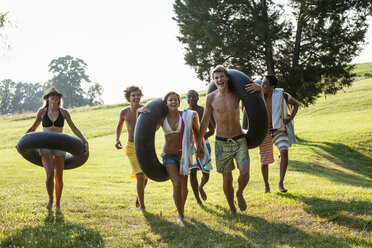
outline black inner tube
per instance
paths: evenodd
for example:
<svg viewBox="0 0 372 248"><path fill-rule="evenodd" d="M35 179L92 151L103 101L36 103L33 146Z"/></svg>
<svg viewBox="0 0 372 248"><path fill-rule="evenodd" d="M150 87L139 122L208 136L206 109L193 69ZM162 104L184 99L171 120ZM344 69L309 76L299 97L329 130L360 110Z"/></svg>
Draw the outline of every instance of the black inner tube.
<svg viewBox="0 0 372 248"><path fill-rule="evenodd" d="M167 113L167 108L164 104L162 99L154 99L145 105L150 109L151 113L140 114L137 120L135 130L134 139L135 151L138 163L143 172L151 179L155 181L162 182L168 180L169 178L164 166L158 159L155 149L155 137L156 127L159 122L161 118L165 117Z"/></svg>
<svg viewBox="0 0 372 248"><path fill-rule="evenodd" d="M237 70L230 69L226 71L228 71L229 77L229 86L232 91L237 93L239 97L242 101L245 109L243 116L249 116L247 117L248 122L244 124L244 117L243 118L243 128L248 130L245 135L247 142L248 148L251 149L256 147L260 145L265 138L267 134L268 130L268 115L266 105L260 93L261 92L250 93L246 92L245 87L246 84L250 84L251 82L249 77L243 73ZM208 94L216 90L217 88L212 80L208 87L207 94Z"/></svg>
<svg viewBox="0 0 372 248"><path fill-rule="evenodd" d="M28 133L21 137L18 141L16 146L17 150L26 160L39 166L43 166L40 155L38 149L44 148L49 149L53 149L65 151L67 152L65 158L65 164L64 169L73 169L81 166L88 160L89 154L84 155L85 150L85 146L83 142L79 139L75 137L66 134L55 132L50 132L44 131L42 132L34 132Z"/></svg>

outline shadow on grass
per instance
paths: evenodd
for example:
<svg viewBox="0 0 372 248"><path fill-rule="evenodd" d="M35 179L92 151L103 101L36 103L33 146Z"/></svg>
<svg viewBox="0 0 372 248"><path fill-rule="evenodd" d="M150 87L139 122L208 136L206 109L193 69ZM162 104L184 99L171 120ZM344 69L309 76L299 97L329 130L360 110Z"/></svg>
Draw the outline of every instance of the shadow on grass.
<svg viewBox="0 0 372 248"><path fill-rule="evenodd" d="M263 218L251 216L239 213L232 217L228 210L218 205L211 207L202 206L205 212L216 218L218 228L212 228L206 223L209 223L208 218L204 223L195 219L187 220L182 224L175 224L166 220L159 216L149 213L144 214L150 226L150 232L144 234L143 240L150 246L188 247L280 247L284 246L293 247L353 247L360 245L367 245L367 242L353 238L340 238L328 235L312 234L307 233L296 227L283 223L273 221L269 221Z"/></svg>
<svg viewBox="0 0 372 248"><path fill-rule="evenodd" d="M0 247L72 247L104 247L103 240L99 232L94 230L85 228L79 225L66 223L64 220L64 216L60 211L56 211L55 216L53 211L49 211L44 221L44 225L40 226L26 228L17 232L11 236L5 239L1 242Z"/></svg>
<svg viewBox="0 0 372 248"><path fill-rule="evenodd" d="M229 210L215 204L215 209L204 207L204 211L220 217L220 223L225 226L242 234L253 247L280 247L284 246L293 247L354 247L359 245L366 246L367 242L363 240L357 240L353 237L341 238L335 236L318 234L319 233L308 233L296 227L275 221L269 221L263 218L251 216L245 213L238 213L235 217L230 217Z"/></svg>
<svg viewBox="0 0 372 248"><path fill-rule="evenodd" d="M305 211L314 216L326 219L326 220L358 231L371 232L372 230L372 219L366 220L354 215L372 216L371 202L367 201L337 201L327 200L315 197L308 197L295 195L288 193L286 194L280 194L280 196L300 201L306 204L304 208Z"/></svg>
<svg viewBox="0 0 372 248"><path fill-rule="evenodd" d="M160 240L171 247L234 247L234 244L247 244L247 240L242 237L225 233L221 231L214 230L203 223L193 219L190 221L186 218L184 222L176 224L169 221L157 215L145 211L144 215L151 228L151 235L160 235L161 239ZM148 234L144 234L143 240L150 245L154 247L161 246L156 238L151 238Z"/></svg>
<svg viewBox="0 0 372 248"><path fill-rule="evenodd" d="M340 171L336 169L330 168L325 167L317 163L312 163L294 160L291 160L289 163L290 170L295 171L306 173L320 177L323 177L336 183L356 186L366 188L371 188L372 181L357 175L353 175Z"/></svg>
<svg viewBox="0 0 372 248"><path fill-rule="evenodd" d="M348 174L336 169L326 167L312 163L304 163L300 161L290 161L292 169L308 172L320 176L323 174L327 177L338 182L361 186L365 186L370 187L372 181L367 179L372 179L372 158L368 157L354 149L350 148L350 147L340 143L320 142L310 142L300 138L298 138L298 144L300 145L312 147L315 153L321 156L326 160L330 161L335 164L344 168L365 176L366 178L360 176Z"/></svg>

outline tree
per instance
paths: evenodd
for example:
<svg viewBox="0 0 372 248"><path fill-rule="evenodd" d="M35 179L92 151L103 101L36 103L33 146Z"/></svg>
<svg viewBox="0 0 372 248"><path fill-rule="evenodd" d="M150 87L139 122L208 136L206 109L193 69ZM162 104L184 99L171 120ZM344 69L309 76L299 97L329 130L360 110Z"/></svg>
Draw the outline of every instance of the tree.
<svg viewBox="0 0 372 248"><path fill-rule="evenodd" d="M49 65L49 69L54 75L52 79L45 84L46 88L54 86L63 94L63 103L65 107L73 107L87 105L92 105L103 104L103 100L99 98L103 93L103 88L98 82L89 87L87 91L84 91L83 87L84 85L86 89L86 84L90 84L91 81L86 73L87 65L82 59L74 58L68 55L67 56L52 60Z"/></svg>
<svg viewBox="0 0 372 248"><path fill-rule="evenodd" d="M103 94L103 89L101 85L99 83L95 83L88 89L87 94L87 104L90 105L98 105L103 104L103 100L99 97Z"/></svg>
<svg viewBox="0 0 372 248"><path fill-rule="evenodd" d="M3 80L0 84L0 114L8 114L19 113L27 111L35 111L42 106L42 98L44 91L42 87L39 83L33 84L18 82L20 83L16 83L9 79Z"/></svg>
<svg viewBox="0 0 372 248"><path fill-rule="evenodd" d="M11 113L16 113L16 112L20 113L24 110L22 108L24 104L25 99L24 95L25 89L27 86L28 85L20 82L15 84L14 89L12 96L11 101L12 110Z"/></svg>
<svg viewBox="0 0 372 248"><path fill-rule="evenodd" d="M249 75L262 75L266 73L276 73L279 77L280 86L284 88L305 105L312 104L320 93L333 94L344 87L350 85L353 79L352 68L349 64L358 53L365 40L365 34L368 27L366 17L372 14L372 2L368 0L341 0L337 1L319 0L290 0L283 5L271 0L175 0L174 11L176 15L174 19L178 24L180 31L179 41L184 45L186 63L194 69L201 80L210 80L209 72L211 68L218 64L223 64L228 67L238 69Z"/></svg>
<svg viewBox="0 0 372 248"><path fill-rule="evenodd" d="M84 103L84 92L82 88L82 83L91 83L89 77L86 73L87 65L83 60L72 57L68 55L67 56L52 60L49 66L49 71L54 74L53 78L47 82L46 86L48 87L55 86L63 95L63 103L65 107L71 107L82 106Z"/></svg>
<svg viewBox="0 0 372 248"><path fill-rule="evenodd" d="M7 14L7 13L0 12L0 28L2 28L3 27L5 22L5 18Z"/></svg>
<svg viewBox="0 0 372 248"><path fill-rule="evenodd" d="M41 106L43 102L42 98L44 94L44 90L41 84L37 83L34 84L30 83L24 83L23 86L24 86L23 95L24 98L22 107L20 112L29 111L34 111L38 110Z"/></svg>
<svg viewBox="0 0 372 248"><path fill-rule="evenodd" d="M15 88L16 83L9 79L4 79L0 84L0 108L1 114L6 114L13 113L12 99L14 94Z"/></svg>
<svg viewBox="0 0 372 248"><path fill-rule="evenodd" d="M6 51L9 49L9 45L7 43L7 36L5 33L1 32L3 30L8 26L11 26L11 23L7 17L7 14L9 13L5 12L5 13L0 11L0 48L1 53L3 52L2 50Z"/></svg>

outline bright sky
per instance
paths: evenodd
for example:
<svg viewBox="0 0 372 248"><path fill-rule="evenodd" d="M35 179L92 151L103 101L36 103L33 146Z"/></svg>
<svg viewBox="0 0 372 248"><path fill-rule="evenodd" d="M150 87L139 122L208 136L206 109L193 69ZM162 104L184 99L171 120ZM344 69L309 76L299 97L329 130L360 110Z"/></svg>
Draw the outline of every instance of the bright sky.
<svg viewBox="0 0 372 248"><path fill-rule="evenodd" d="M92 81L100 83L104 89L103 99L106 105L124 102L123 91L128 85L137 85L143 87L144 98L161 97L171 90L181 93L185 93L190 89L200 90L206 88L205 83L196 78L196 73L184 62L182 45L177 41L178 29L176 22L171 19L173 15L173 0L108 0L104 1L84 0L66 0L62 1L40 0L1 0L0 11L9 12L8 16L14 27L6 27L0 34L7 34L7 42L11 47L10 51L0 51L0 80L10 79L16 82L43 83L52 78L52 74L48 72L48 65L54 59L68 55L84 60L88 66L87 73ZM372 62L372 45L368 44L360 55L352 63ZM368 42L372 43L372 26L368 32Z"/></svg>

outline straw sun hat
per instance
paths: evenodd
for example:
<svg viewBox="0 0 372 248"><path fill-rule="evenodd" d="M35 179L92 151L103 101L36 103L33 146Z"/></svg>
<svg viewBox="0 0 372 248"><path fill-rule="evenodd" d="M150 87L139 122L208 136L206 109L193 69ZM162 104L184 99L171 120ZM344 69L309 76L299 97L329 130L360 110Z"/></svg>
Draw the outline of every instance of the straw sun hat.
<svg viewBox="0 0 372 248"><path fill-rule="evenodd" d="M61 98L62 96L62 94L58 92L56 88L54 87L50 87L52 88L47 89L43 98L46 100L49 96L49 95L53 93L57 93Z"/></svg>

